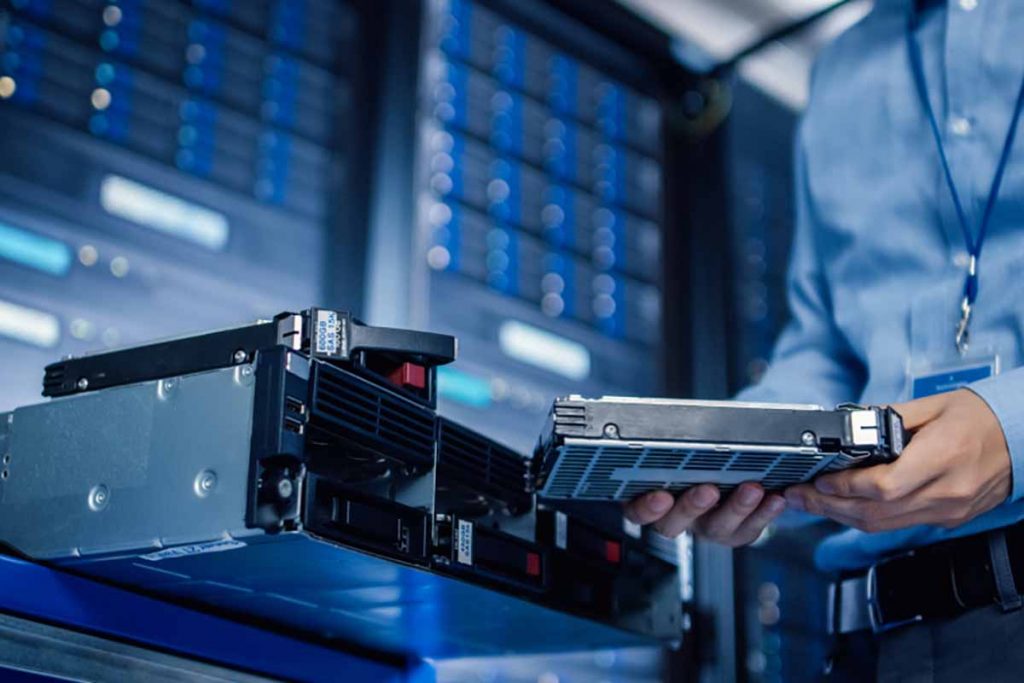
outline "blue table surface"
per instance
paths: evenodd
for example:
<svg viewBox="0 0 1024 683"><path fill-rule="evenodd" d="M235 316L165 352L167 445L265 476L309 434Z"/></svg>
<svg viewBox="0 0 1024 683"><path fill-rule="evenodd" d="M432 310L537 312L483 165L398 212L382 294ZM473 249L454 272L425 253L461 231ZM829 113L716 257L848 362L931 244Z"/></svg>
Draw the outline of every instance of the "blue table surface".
<svg viewBox="0 0 1024 683"><path fill-rule="evenodd" d="M0 555L0 611L100 636L112 638L269 677L315 682L339 680L339 675L347 681L375 681L429 683L435 679L433 669L425 663L413 661L377 661L353 653L299 640L183 607L5 555Z"/></svg>

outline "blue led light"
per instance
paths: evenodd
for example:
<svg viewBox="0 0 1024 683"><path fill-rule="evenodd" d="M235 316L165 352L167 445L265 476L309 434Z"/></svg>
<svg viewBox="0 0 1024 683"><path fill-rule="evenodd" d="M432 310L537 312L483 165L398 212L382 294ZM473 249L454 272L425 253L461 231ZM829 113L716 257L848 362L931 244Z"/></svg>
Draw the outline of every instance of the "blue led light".
<svg viewBox="0 0 1024 683"><path fill-rule="evenodd" d="M70 249L62 242L16 228L0 221L0 257L54 276L63 276L67 274L72 264L72 254Z"/></svg>
<svg viewBox="0 0 1024 683"><path fill-rule="evenodd" d="M459 370L448 367L437 368L438 394L443 398L477 408L489 408L492 402L490 383L486 380Z"/></svg>
<svg viewBox="0 0 1024 683"><path fill-rule="evenodd" d="M120 39L117 32L108 29L102 32L99 40L101 48L106 52L110 52L116 49L120 43Z"/></svg>
<svg viewBox="0 0 1024 683"><path fill-rule="evenodd" d="M107 86L114 80L116 73L115 67L111 63L104 62L97 66L95 70L95 77L98 84L103 86Z"/></svg>

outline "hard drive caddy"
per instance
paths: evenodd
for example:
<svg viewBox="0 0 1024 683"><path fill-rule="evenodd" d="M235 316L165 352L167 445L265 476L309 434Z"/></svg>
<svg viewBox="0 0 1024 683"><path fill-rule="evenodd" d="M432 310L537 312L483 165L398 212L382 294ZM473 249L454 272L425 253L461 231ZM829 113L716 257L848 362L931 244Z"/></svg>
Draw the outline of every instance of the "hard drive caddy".
<svg viewBox="0 0 1024 683"><path fill-rule="evenodd" d="M616 397L588 398L573 396L556 400L534 456L537 489L542 497L557 499L627 500L657 488L678 491L703 483L715 484L727 491L746 481L758 482L773 491L810 479L824 472L893 461L901 454L907 438L900 415L890 408L850 406L829 410L813 405L766 404L718 401L694 401Z"/></svg>

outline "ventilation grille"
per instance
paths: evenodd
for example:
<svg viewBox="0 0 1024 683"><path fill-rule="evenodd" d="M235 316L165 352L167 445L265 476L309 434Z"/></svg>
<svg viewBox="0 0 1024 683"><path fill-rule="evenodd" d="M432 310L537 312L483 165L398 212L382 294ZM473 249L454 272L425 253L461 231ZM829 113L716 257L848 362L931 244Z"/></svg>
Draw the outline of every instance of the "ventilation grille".
<svg viewBox="0 0 1024 683"><path fill-rule="evenodd" d="M310 426L318 437L333 442L353 441L383 454L410 464L430 468L433 464L435 436L435 417L431 411L360 378L325 363L315 363L313 367L313 386L310 413Z"/></svg>
<svg viewBox="0 0 1024 683"><path fill-rule="evenodd" d="M552 464L541 494L546 497L603 500L628 500L652 490L665 489L675 492L684 490L698 482L717 483L723 491L729 491L744 481L760 482L768 489L778 489L807 479L834 458L834 454L731 452L664 446L631 447L623 445L569 443L549 453L545 461ZM665 471L689 473L688 482L675 481Z"/></svg>
<svg viewBox="0 0 1024 683"><path fill-rule="evenodd" d="M505 503L513 513L527 510L531 503L531 497L526 491L527 462L518 453L466 428L444 419L440 419L437 470L440 481L451 480Z"/></svg>

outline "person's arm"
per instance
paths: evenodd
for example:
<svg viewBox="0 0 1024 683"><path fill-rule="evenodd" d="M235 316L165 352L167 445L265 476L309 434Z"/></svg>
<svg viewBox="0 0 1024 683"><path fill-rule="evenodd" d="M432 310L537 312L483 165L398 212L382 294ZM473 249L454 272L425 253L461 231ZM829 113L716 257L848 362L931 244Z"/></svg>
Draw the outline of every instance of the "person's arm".
<svg viewBox="0 0 1024 683"><path fill-rule="evenodd" d="M826 475L811 485L795 486L785 493L792 507L823 515L868 532L896 529L923 524L953 528L965 524L1002 503L1020 500L1024 495L1024 367L971 384L968 388L915 400L895 407L902 416L906 427L913 431L913 438L897 462L860 471Z"/></svg>
<svg viewBox="0 0 1024 683"><path fill-rule="evenodd" d="M898 529L919 525L937 525L946 528L957 528L1011 498L1014 480L1009 445L1020 455L1022 410L1018 397L1024 397L1024 375L1016 370L1000 378L955 391L927 397L893 406L902 416L905 426L913 432L913 438L894 463L825 475L813 483L792 487L784 493L791 507L830 517L838 522L870 532Z"/></svg>
<svg viewBox="0 0 1024 683"><path fill-rule="evenodd" d="M970 385L970 389L986 403L998 422L1004 439L1011 466L1011 482L1009 502L1013 502L1024 498L1024 366Z"/></svg>
<svg viewBox="0 0 1024 683"><path fill-rule="evenodd" d="M795 486L785 493L790 505L869 532L896 529L922 524L953 528L965 524L1002 503L1020 500L1024 495L1024 367L978 382L964 389L908 402L894 407L902 414L906 427L913 431L913 438L897 462L859 471L826 475L811 485Z"/></svg>
<svg viewBox="0 0 1024 683"><path fill-rule="evenodd" d="M803 131L801 127L796 148L797 220L787 279L791 320L776 343L769 368L760 382L740 393L736 398L749 401L804 402L831 406L858 397L865 380L865 371L834 323L831 300L823 271L816 237L820 225L809 188L803 150ZM718 507L720 493L714 485L703 485L692 488L675 500L669 493L661 491L648 494L627 505L626 516L638 523L652 523L660 533L672 537L689 530L714 541L733 546L744 545L756 540L766 526L786 509L783 497L776 494L767 495L759 485L748 483L742 485Z"/></svg>

